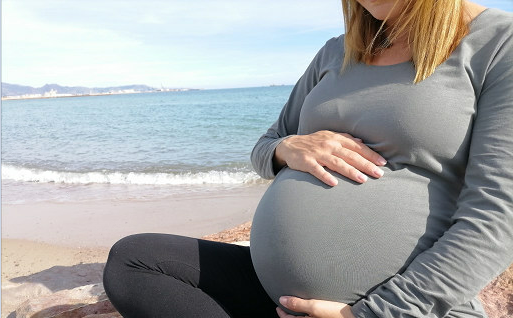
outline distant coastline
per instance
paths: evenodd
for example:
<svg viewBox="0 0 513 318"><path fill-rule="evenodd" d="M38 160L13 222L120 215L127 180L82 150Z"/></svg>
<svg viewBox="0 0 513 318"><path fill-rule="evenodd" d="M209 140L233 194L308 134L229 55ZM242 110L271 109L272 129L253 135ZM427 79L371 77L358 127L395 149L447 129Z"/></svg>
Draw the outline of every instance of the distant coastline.
<svg viewBox="0 0 513 318"><path fill-rule="evenodd" d="M148 93L169 92L175 92L201 90L194 88L155 88L144 85L132 85L113 87L100 88L72 87L62 86L55 84L48 84L39 88L6 83L2 83L2 95L1 100L12 100L35 99L60 98L69 97L103 96L110 95Z"/></svg>
<svg viewBox="0 0 513 318"><path fill-rule="evenodd" d="M184 88L182 89L169 89L165 90L143 91L137 91L129 92L125 91L117 92L99 93L87 94L66 94L44 95L38 94L24 95L2 96L1 100L13 100L36 99L42 99L57 98L76 97L99 96L114 95L129 94L152 93L166 92L170 92L193 91L201 89Z"/></svg>

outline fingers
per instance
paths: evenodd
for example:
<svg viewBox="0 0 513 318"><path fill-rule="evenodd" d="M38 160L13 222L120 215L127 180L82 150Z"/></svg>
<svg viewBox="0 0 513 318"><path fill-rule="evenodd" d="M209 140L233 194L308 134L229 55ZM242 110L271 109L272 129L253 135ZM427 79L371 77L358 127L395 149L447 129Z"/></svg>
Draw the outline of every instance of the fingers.
<svg viewBox="0 0 513 318"><path fill-rule="evenodd" d="M328 172L320 165L317 163L312 166L308 172L323 182L330 186L335 186L338 184L338 180L332 175Z"/></svg>
<svg viewBox="0 0 513 318"><path fill-rule="evenodd" d="M282 306L295 312L300 313L305 313L305 317L336 317L345 318L354 317L350 306L344 303L339 302L311 299L306 299L290 296L282 296L279 300ZM295 317L289 315L278 307L277 311L280 318L288 318Z"/></svg>
<svg viewBox="0 0 513 318"><path fill-rule="evenodd" d="M292 169L307 172L311 174L323 182L330 186L335 186L339 183L336 178L323 167L326 167L358 183L365 183L368 179L367 175L377 178L383 176L384 172L378 166L386 165L386 160L363 143L362 139L353 137L346 133L337 133L329 131L319 131L308 135L297 135L284 140L276 147L273 162L280 166L286 165Z"/></svg>
<svg viewBox="0 0 513 318"><path fill-rule="evenodd" d="M329 162L325 162L323 165L336 172L350 179L359 183L365 183L369 178L356 167L349 164L340 158L335 156L331 156Z"/></svg>
<svg viewBox="0 0 513 318"><path fill-rule="evenodd" d="M347 133L343 133L333 132L334 134L342 136L346 138L352 139L354 141L358 142L362 142L364 141L360 138L354 137L351 135Z"/></svg>
<svg viewBox="0 0 513 318"><path fill-rule="evenodd" d="M339 148L332 154L337 158L344 158L341 160L332 159L332 163L335 166L333 167L328 166L329 168L342 174L354 180L351 176L358 178L362 178L358 172L360 171L368 175L377 178L383 177L384 171L377 166L375 164L359 154L347 148Z"/></svg>
<svg viewBox="0 0 513 318"><path fill-rule="evenodd" d="M374 164L370 162L357 153L341 147L334 153L323 153L310 157L306 156L300 160L301 164L295 165L290 165L290 168L307 172L311 174L323 182L330 186L335 186L338 184L338 180L330 173L323 168L326 167L358 183L365 183L368 179L367 174L376 178L383 176L384 172Z"/></svg>
<svg viewBox="0 0 513 318"><path fill-rule="evenodd" d="M371 162L376 165L383 166L388 162L384 158L363 143L362 139L353 137L351 135L344 133L336 133L340 136L343 137L340 141L341 145L345 148L349 149L359 154L366 159Z"/></svg>
<svg viewBox="0 0 513 318"><path fill-rule="evenodd" d="M288 314L283 310L279 307L277 307L276 310L278 314L279 317L282 318L297 318L297 316L295 316ZM305 317L310 317L308 316L302 316Z"/></svg>
<svg viewBox="0 0 513 318"><path fill-rule="evenodd" d="M285 307L295 312L300 313L306 313L312 315L314 310L313 305L316 305L313 301L296 297L285 296L281 296L283 297L280 297L279 302ZM284 311L280 309L281 311L287 315ZM289 317L287 316L283 316L287 318Z"/></svg>

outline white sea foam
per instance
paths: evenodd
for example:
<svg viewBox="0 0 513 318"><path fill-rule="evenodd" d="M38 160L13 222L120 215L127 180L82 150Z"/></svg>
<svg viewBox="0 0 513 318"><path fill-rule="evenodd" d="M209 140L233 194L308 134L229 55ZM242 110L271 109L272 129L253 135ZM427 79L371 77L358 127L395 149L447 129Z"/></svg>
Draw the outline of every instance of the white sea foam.
<svg viewBox="0 0 513 318"><path fill-rule="evenodd" d="M9 165L2 165L2 179L27 182L50 183L73 184L105 184L128 185L196 185L207 184L230 185L259 183L263 181L255 172L223 171L214 170L205 172L182 173L178 174L168 173L108 172L74 172L58 171L34 169Z"/></svg>

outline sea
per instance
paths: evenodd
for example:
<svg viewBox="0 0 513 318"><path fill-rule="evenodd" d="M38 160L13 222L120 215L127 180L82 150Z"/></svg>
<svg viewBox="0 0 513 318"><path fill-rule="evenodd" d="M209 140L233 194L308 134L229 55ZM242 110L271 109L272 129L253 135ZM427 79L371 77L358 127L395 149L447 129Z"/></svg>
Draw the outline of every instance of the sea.
<svg viewBox="0 0 513 318"><path fill-rule="evenodd" d="M250 161L250 153L257 140L277 118L291 91L293 86L264 87L209 90L197 90L166 92L40 99L2 100L1 116L2 204L13 204L46 201L59 202L113 199L118 200L150 200L193 193L212 193L231 189L267 185L269 181L261 179L253 170Z"/></svg>

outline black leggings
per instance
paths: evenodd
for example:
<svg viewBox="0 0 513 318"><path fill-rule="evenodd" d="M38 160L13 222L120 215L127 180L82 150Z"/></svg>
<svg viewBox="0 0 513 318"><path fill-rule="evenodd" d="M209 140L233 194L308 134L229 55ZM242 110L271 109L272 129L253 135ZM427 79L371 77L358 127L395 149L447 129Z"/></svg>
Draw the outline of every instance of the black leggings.
<svg viewBox="0 0 513 318"><path fill-rule="evenodd" d="M248 247L165 234L137 234L121 239L111 249L104 273L104 285L107 295L116 309L125 317L149 318L158 317L208 317L212 318L223 317L278 317L275 310L277 306L268 296L261 285L254 271Z"/></svg>

